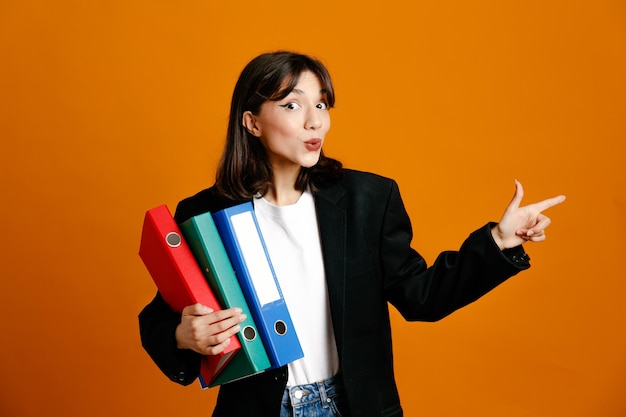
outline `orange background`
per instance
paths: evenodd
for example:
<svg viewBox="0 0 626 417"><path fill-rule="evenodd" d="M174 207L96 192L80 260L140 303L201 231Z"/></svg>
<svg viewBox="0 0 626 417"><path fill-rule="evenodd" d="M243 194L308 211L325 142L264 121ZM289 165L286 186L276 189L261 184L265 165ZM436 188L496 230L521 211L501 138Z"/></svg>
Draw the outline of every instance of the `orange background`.
<svg viewBox="0 0 626 417"><path fill-rule="evenodd" d="M471 2L431 0L371 2L235 2L142 0L74 1L3 0L0 4L0 181L2 218L0 316L3 339L0 358L0 416L69 416L208 415L218 391L176 386L161 374L140 346L136 315L156 290L137 253L143 215L146 209L165 203L173 209L177 201L211 184L225 129L231 90L242 66L260 52L289 48L322 58L334 75L338 99L325 151L351 167L394 177L399 183L415 229L415 246L431 262L440 250L455 249L472 230L499 217L512 195L515 177L524 182L527 203L562 193L568 202L547 212L554 220L545 243L528 247L534 268L439 323L405 323L394 312L393 319L398 384L407 416L626 416L626 327L625 220L626 8L622 1L480 0Z"/></svg>

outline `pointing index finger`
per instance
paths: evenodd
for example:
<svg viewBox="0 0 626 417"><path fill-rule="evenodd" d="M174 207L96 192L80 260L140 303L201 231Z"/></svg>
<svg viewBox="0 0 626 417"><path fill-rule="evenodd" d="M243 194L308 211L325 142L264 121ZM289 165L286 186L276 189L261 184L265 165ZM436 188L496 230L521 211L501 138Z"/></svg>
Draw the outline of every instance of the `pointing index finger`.
<svg viewBox="0 0 626 417"><path fill-rule="evenodd" d="M560 196L553 197L539 202L534 204L535 208L540 212L541 212L559 204L560 204L565 201L566 197L563 195L558 195Z"/></svg>

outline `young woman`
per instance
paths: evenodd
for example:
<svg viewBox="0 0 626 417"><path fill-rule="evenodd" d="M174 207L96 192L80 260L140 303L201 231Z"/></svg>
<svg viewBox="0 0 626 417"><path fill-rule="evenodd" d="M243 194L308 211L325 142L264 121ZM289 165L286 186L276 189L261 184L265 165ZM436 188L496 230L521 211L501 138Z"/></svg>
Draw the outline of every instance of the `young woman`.
<svg viewBox="0 0 626 417"><path fill-rule="evenodd" d="M236 84L232 100L226 145L217 172L216 185L180 202L174 217L179 223L204 212L212 212L251 200L304 352L304 358L283 367L221 386L213 416L388 416L403 415L394 378L388 302L408 320L436 321L475 300L505 280L530 266L521 243L543 241L550 220L541 212L565 200L563 195L520 208L523 190L517 181L515 195L499 223L489 223L472 233L457 251L444 251L429 268L419 254L411 248L412 228L395 181L377 175L346 169L339 162L323 155L322 147L330 125L329 109L333 107L335 95L329 74L319 60L286 51L260 55L246 66ZM174 381L186 385L198 378L200 357L222 351L242 320L240 309L213 311L201 305L188 306L181 314L173 312L158 293L139 315L142 344L161 370Z"/></svg>

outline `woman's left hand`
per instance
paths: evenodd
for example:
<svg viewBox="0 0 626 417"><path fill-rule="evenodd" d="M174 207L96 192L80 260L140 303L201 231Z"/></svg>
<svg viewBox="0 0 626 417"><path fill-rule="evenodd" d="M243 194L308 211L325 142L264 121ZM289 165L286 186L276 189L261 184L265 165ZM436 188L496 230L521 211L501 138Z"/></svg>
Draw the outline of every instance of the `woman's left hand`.
<svg viewBox="0 0 626 417"><path fill-rule="evenodd" d="M499 223L492 228L492 234L496 243L501 250L514 247L529 241L532 242L539 242L546 239L545 230L551 222L550 218L541 213L542 212L565 201L565 196L562 195L547 199L536 203L521 207L520 204L523 197L523 189L521 183L516 180L515 182L516 188L514 196L511 202L505 211Z"/></svg>

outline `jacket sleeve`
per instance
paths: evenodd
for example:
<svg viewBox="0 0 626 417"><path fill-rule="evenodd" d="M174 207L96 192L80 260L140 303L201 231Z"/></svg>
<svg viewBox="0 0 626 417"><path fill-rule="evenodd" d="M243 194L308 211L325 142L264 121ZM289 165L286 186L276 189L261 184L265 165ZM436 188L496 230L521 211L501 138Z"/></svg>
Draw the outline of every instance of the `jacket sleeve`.
<svg viewBox="0 0 626 417"><path fill-rule="evenodd" d="M524 250L520 247L508 251L514 256L508 256L501 251L493 240L491 229L496 223L489 223L469 235L458 251L446 251L441 253L429 268L424 259L411 247L412 231L411 224L401 199L397 185L394 181L390 191L381 230L380 259L384 280L384 286L387 298L407 320L435 321L476 300L512 276L529 267L526 256L519 256Z"/></svg>
<svg viewBox="0 0 626 417"><path fill-rule="evenodd" d="M153 300L139 313L139 323L142 346L162 372L171 380L183 385L189 385L196 379L200 371L200 361L201 355L191 350L177 348L175 336L176 328L180 322L180 314L172 310L163 299L158 291Z"/></svg>

